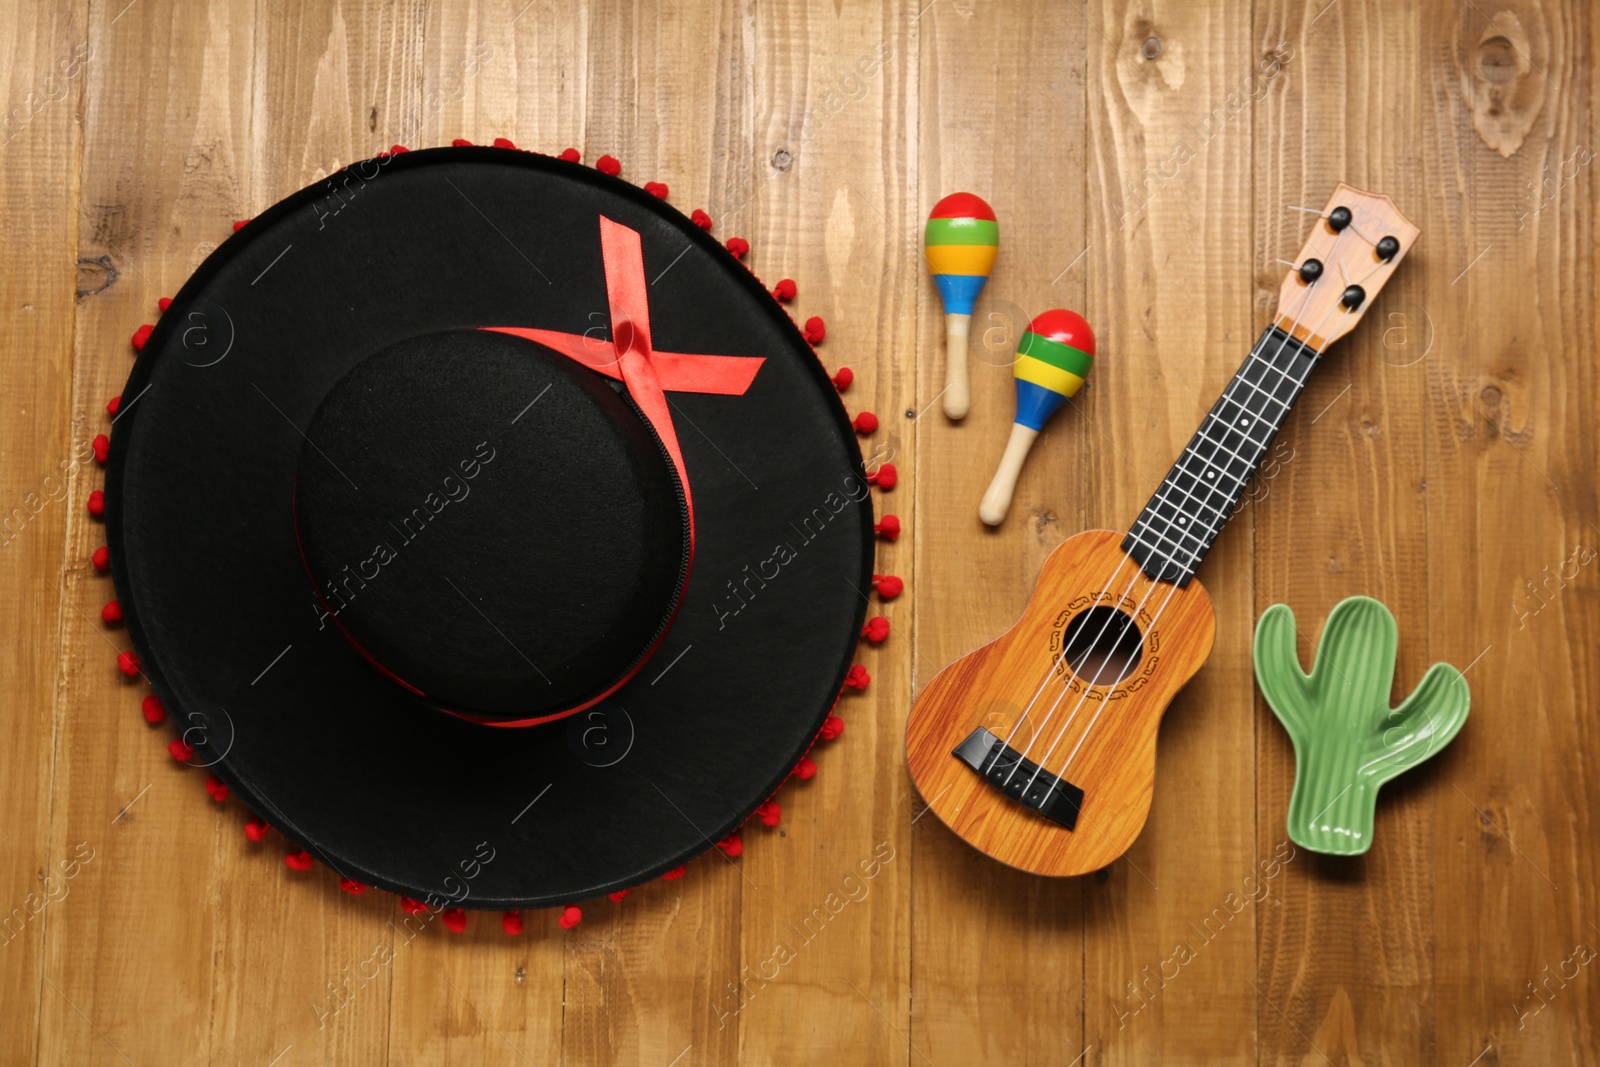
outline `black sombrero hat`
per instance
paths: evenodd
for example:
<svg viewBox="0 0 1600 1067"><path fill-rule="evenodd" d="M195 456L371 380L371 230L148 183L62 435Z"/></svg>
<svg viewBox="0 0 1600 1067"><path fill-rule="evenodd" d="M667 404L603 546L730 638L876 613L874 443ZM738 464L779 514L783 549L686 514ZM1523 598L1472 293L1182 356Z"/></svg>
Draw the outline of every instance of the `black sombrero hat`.
<svg viewBox="0 0 1600 1067"><path fill-rule="evenodd" d="M290 866L324 862L353 890L372 884L430 904L499 909L568 904L663 875L736 832L804 760L843 687L865 676L853 663L873 589L874 519L866 471L852 424L807 338L697 212L692 221L649 192L567 159L459 143L453 148L386 153L295 194L239 228L191 277L155 325L134 336L140 356L114 412L103 506L118 598L107 614L125 618L135 650L118 659L125 673L141 674L179 731L173 754L212 769L214 797L232 788L254 812L252 839L269 825L291 841Z"/></svg>

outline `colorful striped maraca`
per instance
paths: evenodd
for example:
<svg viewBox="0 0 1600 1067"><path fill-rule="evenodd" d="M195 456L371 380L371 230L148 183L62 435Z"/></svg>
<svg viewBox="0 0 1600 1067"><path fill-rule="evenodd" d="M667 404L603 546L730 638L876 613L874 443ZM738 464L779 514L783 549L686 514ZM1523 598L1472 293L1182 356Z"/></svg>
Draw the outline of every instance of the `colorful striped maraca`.
<svg viewBox="0 0 1600 1067"><path fill-rule="evenodd" d="M948 418L963 418L971 407L967 362L968 331L974 303L992 270L997 251L998 225L993 211L985 201L970 193L955 193L940 200L931 211L925 230L925 255L937 285L945 311L947 327L947 381L943 405Z"/></svg>
<svg viewBox="0 0 1600 1067"><path fill-rule="evenodd" d="M1087 321L1072 311L1054 308L1035 317L1020 339L1014 369L1016 396L1016 414L1011 435L993 480L980 505L979 516L987 525L998 525L1007 513L1022 464L1040 430L1054 413L1082 386L1094 359L1095 339Z"/></svg>

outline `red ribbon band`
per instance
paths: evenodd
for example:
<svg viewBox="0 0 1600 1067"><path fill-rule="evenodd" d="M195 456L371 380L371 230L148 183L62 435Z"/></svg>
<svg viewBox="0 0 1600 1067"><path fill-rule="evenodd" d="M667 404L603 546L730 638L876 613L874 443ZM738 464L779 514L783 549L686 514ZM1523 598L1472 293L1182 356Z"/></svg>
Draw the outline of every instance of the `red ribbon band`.
<svg viewBox="0 0 1600 1067"><path fill-rule="evenodd" d="M610 342L594 336L523 327L486 327L482 328L527 339L562 354L607 377L620 380L668 452L682 486L689 518L689 557L685 572L685 589L694 551L694 514L688 474L671 415L667 391L737 396L746 393L766 358L658 351L653 344L640 233L602 215L599 220L602 257L611 325ZM549 715L513 721L489 719L446 708L450 714L484 724L505 727L530 726L562 718L600 702L628 682L652 656L670 629L670 620L656 641L628 674L581 705ZM340 625L340 630L357 650L384 674L418 695L427 695L374 658Z"/></svg>

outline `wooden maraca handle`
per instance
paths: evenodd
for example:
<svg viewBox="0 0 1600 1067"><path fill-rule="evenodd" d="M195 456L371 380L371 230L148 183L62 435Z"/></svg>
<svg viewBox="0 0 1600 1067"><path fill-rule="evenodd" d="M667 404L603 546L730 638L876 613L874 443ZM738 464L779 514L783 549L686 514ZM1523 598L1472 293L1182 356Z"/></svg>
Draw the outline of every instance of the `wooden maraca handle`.
<svg viewBox="0 0 1600 1067"><path fill-rule="evenodd" d="M1003 521L1010 507L1016 483L1024 461L1039 431L1014 423L1011 434L995 475L980 504L979 517L986 525L997 526Z"/></svg>
<svg viewBox="0 0 1600 1067"><path fill-rule="evenodd" d="M946 386L943 398L943 408L948 418L955 420L962 419L969 411L971 402L968 369L968 339L971 316L967 314L947 314L947 367Z"/></svg>

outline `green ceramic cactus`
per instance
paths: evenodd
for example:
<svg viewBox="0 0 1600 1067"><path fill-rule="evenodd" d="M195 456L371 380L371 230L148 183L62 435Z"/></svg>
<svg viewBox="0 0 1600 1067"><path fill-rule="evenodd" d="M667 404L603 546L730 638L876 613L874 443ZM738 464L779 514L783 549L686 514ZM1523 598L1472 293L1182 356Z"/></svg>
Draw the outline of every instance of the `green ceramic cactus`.
<svg viewBox="0 0 1600 1067"><path fill-rule="evenodd" d="M1336 604L1324 627L1311 674L1304 673L1297 658L1294 615L1285 603L1266 609L1258 623L1253 653L1256 676L1264 697L1292 739L1296 758L1296 777L1287 817L1289 837L1299 846L1326 854L1359 855L1371 848L1377 795L1381 785L1445 747L1466 722L1471 694L1462 673L1446 663L1433 664L1414 691L1395 709L1388 707L1398 644L1397 624L1386 606L1372 598L1356 596Z"/></svg>

